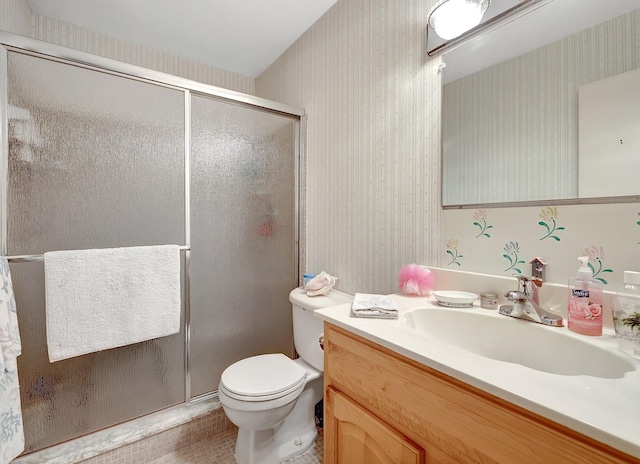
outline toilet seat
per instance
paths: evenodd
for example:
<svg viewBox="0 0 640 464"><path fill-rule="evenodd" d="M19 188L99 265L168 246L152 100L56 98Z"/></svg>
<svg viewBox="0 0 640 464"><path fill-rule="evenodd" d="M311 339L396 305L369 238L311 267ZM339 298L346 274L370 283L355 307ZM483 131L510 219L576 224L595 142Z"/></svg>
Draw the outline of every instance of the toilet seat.
<svg viewBox="0 0 640 464"><path fill-rule="evenodd" d="M219 388L224 390L225 394L234 399L251 402L272 400L286 396L300 388L305 383L308 371L282 353L255 356L238 361L227 368L222 374Z"/></svg>

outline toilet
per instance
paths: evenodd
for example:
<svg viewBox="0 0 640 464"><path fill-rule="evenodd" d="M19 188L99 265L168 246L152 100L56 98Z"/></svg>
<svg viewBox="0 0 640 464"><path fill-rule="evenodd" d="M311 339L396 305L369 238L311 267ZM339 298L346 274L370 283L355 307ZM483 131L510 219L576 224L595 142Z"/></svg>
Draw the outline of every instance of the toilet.
<svg viewBox="0 0 640 464"><path fill-rule="evenodd" d="M315 442L317 435L315 420L315 406L323 397L323 382L324 356L321 344L323 333L323 321L313 316L313 310L352 302L352 296L333 290L326 296L307 297L303 289L297 288L291 292L289 298L292 305L294 346L300 358L294 360L281 353L263 354L241 360L226 368L222 374L218 390L219 399L229 420L239 428L235 450L235 457L238 464L279 464L308 450Z"/></svg>

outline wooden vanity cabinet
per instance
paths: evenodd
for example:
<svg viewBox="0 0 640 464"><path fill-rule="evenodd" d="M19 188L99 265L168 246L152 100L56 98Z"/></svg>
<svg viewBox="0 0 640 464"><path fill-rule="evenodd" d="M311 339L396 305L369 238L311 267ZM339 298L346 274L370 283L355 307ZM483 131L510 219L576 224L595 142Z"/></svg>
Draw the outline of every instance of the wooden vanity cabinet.
<svg viewBox="0 0 640 464"><path fill-rule="evenodd" d="M640 463L639 459L630 456L572 430L403 356L329 323L325 323L325 409L324 432L325 464L441 464L464 463L546 464L583 463L595 464Z"/></svg>

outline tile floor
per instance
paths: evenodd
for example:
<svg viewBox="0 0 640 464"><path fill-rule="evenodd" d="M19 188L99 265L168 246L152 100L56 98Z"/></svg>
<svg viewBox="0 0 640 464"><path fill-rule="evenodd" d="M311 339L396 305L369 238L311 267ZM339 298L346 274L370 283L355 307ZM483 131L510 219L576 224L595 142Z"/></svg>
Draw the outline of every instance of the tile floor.
<svg viewBox="0 0 640 464"><path fill-rule="evenodd" d="M227 430L220 436L216 446L213 448L211 439L205 439L193 444L180 449L164 456L154 461L153 464L235 464L234 451L237 429L233 428ZM287 464L323 464L323 440L322 431L320 430L318 437L314 446L305 453L288 461Z"/></svg>

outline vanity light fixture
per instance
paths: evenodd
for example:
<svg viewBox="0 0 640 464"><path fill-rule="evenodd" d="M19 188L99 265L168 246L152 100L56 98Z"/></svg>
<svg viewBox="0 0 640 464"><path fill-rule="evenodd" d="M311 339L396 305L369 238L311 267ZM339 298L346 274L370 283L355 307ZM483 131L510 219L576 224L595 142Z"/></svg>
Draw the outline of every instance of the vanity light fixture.
<svg viewBox="0 0 640 464"><path fill-rule="evenodd" d="M445 40L449 40L457 37L469 30L480 24L483 16L489 5L491 0L442 0L435 5L429 14L428 23L434 30L438 36Z"/></svg>

